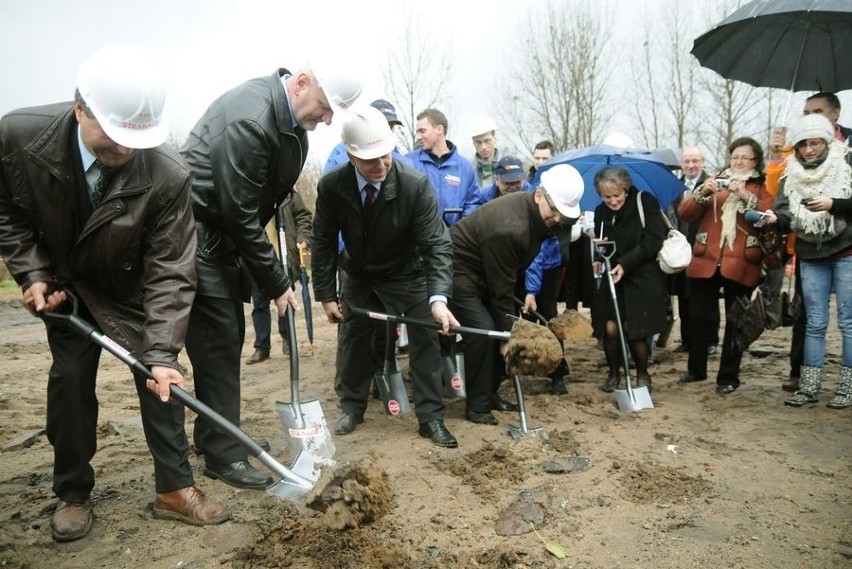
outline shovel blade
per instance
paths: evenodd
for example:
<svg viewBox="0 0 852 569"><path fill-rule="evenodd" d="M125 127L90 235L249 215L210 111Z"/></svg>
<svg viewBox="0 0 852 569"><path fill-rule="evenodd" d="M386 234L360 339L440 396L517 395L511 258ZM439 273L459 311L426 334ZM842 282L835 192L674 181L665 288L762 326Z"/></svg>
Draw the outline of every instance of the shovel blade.
<svg viewBox="0 0 852 569"><path fill-rule="evenodd" d="M459 353L452 356L444 356L442 362L442 375L445 391L445 395L449 398L466 398L466 385L464 367L464 358L463 354Z"/></svg>
<svg viewBox="0 0 852 569"><path fill-rule="evenodd" d="M399 369L395 356L393 362L386 362L384 373L375 375L375 380L378 386L380 394L382 398L385 414L394 416L411 413L411 408L407 392L405 388L403 377Z"/></svg>
<svg viewBox="0 0 852 569"><path fill-rule="evenodd" d="M525 428L522 426L508 425L508 432L512 438L512 439L516 441L531 433L538 435L543 441L549 440L549 435L544 427Z"/></svg>
<svg viewBox="0 0 852 569"><path fill-rule="evenodd" d="M301 402L300 407L303 423L299 422L296 414L291 404L276 402L277 409L288 437L288 445L292 455L298 458L304 454L308 457L312 457L315 463L319 463L332 459L336 451L335 446L319 401L315 400Z"/></svg>
<svg viewBox="0 0 852 569"><path fill-rule="evenodd" d="M266 488L266 492L279 498L287 500L296 503L301 503L312 488L307 488L294 483L281 479Z"/></svg>
<svg viewBox="0 0 852 569"><path fill-rule="evenodd" d="M620 410L624 412L631 411L639 411L643 409L653 409L654 405L649 392L647 386L641 386L628 389L616 389L615 392L617 402Z"/></svg>

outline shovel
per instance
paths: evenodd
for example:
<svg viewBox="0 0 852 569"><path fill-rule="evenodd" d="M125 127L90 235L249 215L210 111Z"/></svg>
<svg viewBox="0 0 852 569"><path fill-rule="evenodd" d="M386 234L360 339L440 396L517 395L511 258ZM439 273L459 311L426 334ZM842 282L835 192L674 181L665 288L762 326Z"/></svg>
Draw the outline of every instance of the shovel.
<svg viewBox="0 0 852 569"><path fill-rule="evenodd" d="M277 410L288 436L288 446L295 457L292 469L301 476L314 481L318 479L321 467L334 464L333 457L336 450L320 403L317 399L301 402L299 391L299 359L295 323L295 312L292 305L287 305L286 315L290 356L290 403L276 402ZM279 206L275 211L276 227L278 232L280 260L283 269L289 273L286 252L286 238L284 228L283 215Z"/></svg>
<svg viewBox="0 0 852 569"><path fill-rule="evenodd" d="M538 427L530 429L527 425L527 420L519 374L514 374L514 386L518 403L520 423L519 427L509 426L509 434L516 440L528 433L535 432L547 440L547 434L542 427ZM351 306L347 304L348 308L355 314L368 317L373 319L391 322L401 322L411 325L440 330L441 326L439 323L410 318L379 313ZM459 326L451 326L449 331L460 334L470 334L481 335L508 341L512 335L508 332L482 329Z"/></svg>
<svg viewBox="0 0 852 569"><path fill-rule="evenodd" d="M375 379L384 405L385 413L389 415L397 415L411 413L411 408L397 359L395 355L396 341L396 324L387 322L387 334L386 349L383 374L376 374Z"/></svg>
<svg viewBox="0 0 852 569"><path fill-rule="evenodd" d="M616 398L620 411L638 411L646 408L650 409L654 408L647 386L633 388L631 384L627 344L619 309L615 285L611 273L611 258L615 251L615 242L609 241L597 241L598 250L604 260L605 268L613 303L620 342L622 350L622 361L625 374L626 389L615 389Z"/></svg>
<svg viewBox="0 0 852 569"><path fill-rule="evenodd" d="M278 476L279 480L268 487L267 492L278 497L294 502L300 502L313 488L320 472L306 473L303 469L297 473L297 467L304 467L295 463L293 467L289 469L277 461L261 448L254 439L214 410L173 383L170 387L170 396L204 418L245 447L248 452ZM42 319L56 323L68 325L125 363L135 372L147 378L153 377L151 372L137 359L124 348L100 332L92 325L77 315L77 299L70 291L66 291L67 298L71 304L72 310L70 314L62 314L54 312L43 312L39 314Z"/></svg>
<svg viewBox="0 0 852 569"><path fill-rule="evenodd" d="M444 380L445 395L450 398L466 398L465 377L464 358L464 354L456 352L457 336L454 335L450 344L449 353L442 358L442 376Z"/></svg>

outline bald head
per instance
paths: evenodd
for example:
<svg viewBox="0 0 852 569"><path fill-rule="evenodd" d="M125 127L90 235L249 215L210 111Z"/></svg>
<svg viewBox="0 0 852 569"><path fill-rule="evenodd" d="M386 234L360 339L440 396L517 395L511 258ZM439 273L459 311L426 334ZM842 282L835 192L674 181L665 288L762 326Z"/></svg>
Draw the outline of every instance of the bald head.
<svg viewBox="0 0 852 569"><path fill-rule="evenodd" d="M700 175L704 165L704 156L700 149L696 147L687 147L683 149L681 157L681 166L684 176L688 181L696 178Z"/></svg>

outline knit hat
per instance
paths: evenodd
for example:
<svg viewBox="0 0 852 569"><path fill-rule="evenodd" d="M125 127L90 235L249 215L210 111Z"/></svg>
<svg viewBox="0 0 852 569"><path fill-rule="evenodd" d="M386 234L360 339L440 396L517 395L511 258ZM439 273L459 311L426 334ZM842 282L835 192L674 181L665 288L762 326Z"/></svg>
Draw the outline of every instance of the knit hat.
<svg viewBox="0 0 852 569"><path fill-rule="evenodd" d="M810 114L801 118L793 127L791 133L791 144L794 146L804 140L813 139L821 139L829 144L834 138L834 129L829 120L822 115L818 114Z"/></svg>

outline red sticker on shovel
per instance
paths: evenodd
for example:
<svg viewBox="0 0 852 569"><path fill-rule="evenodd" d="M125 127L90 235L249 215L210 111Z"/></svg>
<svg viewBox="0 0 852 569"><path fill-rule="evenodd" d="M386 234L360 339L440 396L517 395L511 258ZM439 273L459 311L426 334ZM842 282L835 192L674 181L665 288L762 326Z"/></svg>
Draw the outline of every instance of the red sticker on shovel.
<svg viewBox="0 0 852 569"><path fill-rule="evenodd" d="M457 375L454 375L451 380L451 385L454 390L459 391L463 388L463 381L461 377Z"/></svg>
<svg viewBox="0 0 852 569"><path fill-rule="evenodd" d="M400 406L398 402L395 400L390 400L387 404L387 408L391 415L395 415L399 414L400 410Z"/></svg>

